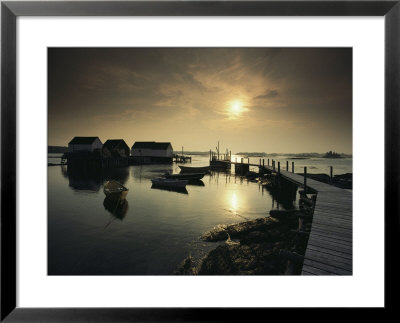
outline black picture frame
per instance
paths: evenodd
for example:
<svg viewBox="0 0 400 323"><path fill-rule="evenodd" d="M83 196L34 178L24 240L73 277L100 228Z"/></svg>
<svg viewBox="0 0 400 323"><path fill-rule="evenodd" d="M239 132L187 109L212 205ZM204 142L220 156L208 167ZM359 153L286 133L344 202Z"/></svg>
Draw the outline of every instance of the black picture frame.
<svg viewBox="0 0 400 323"><path fill-rule="evenodd" d="M397 254L396 242L389 243L389 237L393 238L398 236L399 228L399 128L400 49L400 0L390 1L268 1L112 1L68 2L46 1L40 2L2 1L1 8L1 200L1 321L12 322L39 321L59 322L111 321L115 322L138 321L236 321L240 314L259 315L264 309L238 309L216 308L212 309L162 308L120 308L80 308L16 308L16 275L16 120L16 19L20 16L384 16L385 22L385 169L374 170L378 177L384 171L385 185L385 308L391 308L388 288L398 286L398 274L392 274L388 261L391 254Z"/></svg>

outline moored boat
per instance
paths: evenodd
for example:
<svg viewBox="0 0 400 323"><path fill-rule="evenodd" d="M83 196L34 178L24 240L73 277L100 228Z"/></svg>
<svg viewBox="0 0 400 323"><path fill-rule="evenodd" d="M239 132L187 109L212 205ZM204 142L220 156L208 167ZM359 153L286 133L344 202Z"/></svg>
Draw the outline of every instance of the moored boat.
<svg viewBox="0 0 400 323"><path fill-rule="evenodd" d="M156 178L151 180L153 185L158 186L167 187L184 188L187 184L190 181L188 180L178 179L160 178Z"/></svg>
<svg viewBox="0 0 400 323"><path fill-rule="evenodd" d="M210 166L196 167L183 166L179 166L181 170L181 173L208 173L210 170Z"/></svg>
<svg viewBox="0 0 400 323"><path fill-rule="evenodd" d="M129 190L124 186L118 182L113 180L109 180L111 181L106 181L104 184L104 188L103 190L107 198L114 200L121 200L125 199L127 195Z"/></svg>
<svg viewBox="0 0 400 323"><path fill-rule="evenodd" d="M188 194L186 187L174 187L162 186L152 185L151 188L152 189L166 191L170 192L174 192L182 194Z"/></svg>
<svg viewBox="0 0 400 323"><path fill-rule="evenodd" d="M194 173L176 174L171 174L167 173L163 176L166 178L173 179L186 179L191 181L194 180L199 180L203 178L205 174L206 173Z"/></svg>

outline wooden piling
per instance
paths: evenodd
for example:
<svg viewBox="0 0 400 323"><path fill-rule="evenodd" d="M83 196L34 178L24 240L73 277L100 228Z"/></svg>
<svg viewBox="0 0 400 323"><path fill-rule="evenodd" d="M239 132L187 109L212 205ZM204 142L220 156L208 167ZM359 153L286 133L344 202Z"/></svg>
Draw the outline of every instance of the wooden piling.
<svg viewBox="0 0 400 323"><path fill-rule="evenodd" d="M263 158L262 162L263 168L265 165L265 160Z"/></svg>
<svg viewBox="0 0 400 323"><path fill-rule="evenodd" d="M278 173L280 176L280 162L278 162Z"/></svg>
<svg viewBox="0 0 400 323"><path fill-rule="evenodd" d="M294 173L294 162L292 162L292 173Z"/></svg>
<svg viewBox="0 0 400 323"><path fill-rule="evenodd" d="M307 194L307 167L304 167L304 193Z"/></svg>
<svg viewBox="0 0 400 323"><path fill-rule="evenodd" d="M268 158L268 166L270 166L270 160Z"/></svg>
<svg viewBox="0 0 400 323"><path fill-rule="evenodd" d="M286 161L286 170L289 171L289 163L290 162Z"/></svg>
<svg viewBox="0 0 400 323"><path fill-rule="evenodd" d="M330 180L331 184L333 180L333 168L334 167L330 166Z"/></svg>

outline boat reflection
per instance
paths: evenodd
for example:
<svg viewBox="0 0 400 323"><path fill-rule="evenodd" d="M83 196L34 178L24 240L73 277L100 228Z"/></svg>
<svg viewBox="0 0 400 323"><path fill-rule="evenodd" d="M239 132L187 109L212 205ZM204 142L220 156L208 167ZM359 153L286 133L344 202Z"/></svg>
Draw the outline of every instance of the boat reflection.
<svg viewBox="0 0 400 323"><path fill-rule="evenodd" d="M116 218L120 220L124 219L127 213L128 209L128 202L126 199L118 200L112 199L108 197L106 197L103 202L103 205L105 209L109 212Z"/></svg>
<svg viewBox="0 0 400 323"><path fill-rule="evenodd" d="M185 187L181 188L177 187L170 187L154 185L154 183L151 187L151 189L154 189L167 191L179 193L184 194L188 194L188 192L186 188Z"/></svg>

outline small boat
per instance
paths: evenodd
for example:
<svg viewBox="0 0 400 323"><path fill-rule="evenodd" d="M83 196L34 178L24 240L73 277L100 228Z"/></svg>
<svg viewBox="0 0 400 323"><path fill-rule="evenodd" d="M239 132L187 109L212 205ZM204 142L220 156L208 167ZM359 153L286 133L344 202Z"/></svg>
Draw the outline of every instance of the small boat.
<svg viewBox="0 0 400 323"><path fill-rule="evenodd" d="M204 187L205 185L203 181L201 180L190 180L188 184L188 185L193 186L200 186Z"/></svg>
<svg viewBox="0 0 400 323"><path fill-rule="evenodd" d="M160 190L171 192L174 192L184 194L188 194L186 187L171 187L152 185L151 189Z"/></svg>
<svg viewBox="0 0 400 323"><path fill-rule="evenodd" d="M168 187L183 188L186 186L189 181L189 180L174 179L162 178L156 178L151 180L153 185L156 186Z"/></svg>
<svg viewBox="0 0 400 323"><path fill-rule="evenodd" d="M181 173L208 173L210 170L210 166L197 167L179 166L181 170Z"/></svg>
<svg viewBox="0 0 400 323"><path fill-rule="evenodd" d="M163 176L166 178L173 179L186 179L191 181L194 180L199 180L203 178L205 174L206 173L196 173L178 174L171 174L167 173Z"/></svg>
<svg viewBox="0 0 400 323"><path fill-rule="evenodd" d="M121 200L125 199L125 198L128 193L128 189L118 182L113 180L109 180L111 181L106 181L104 184L104 190L103 190L107 198L115 200Z"/></svg>

